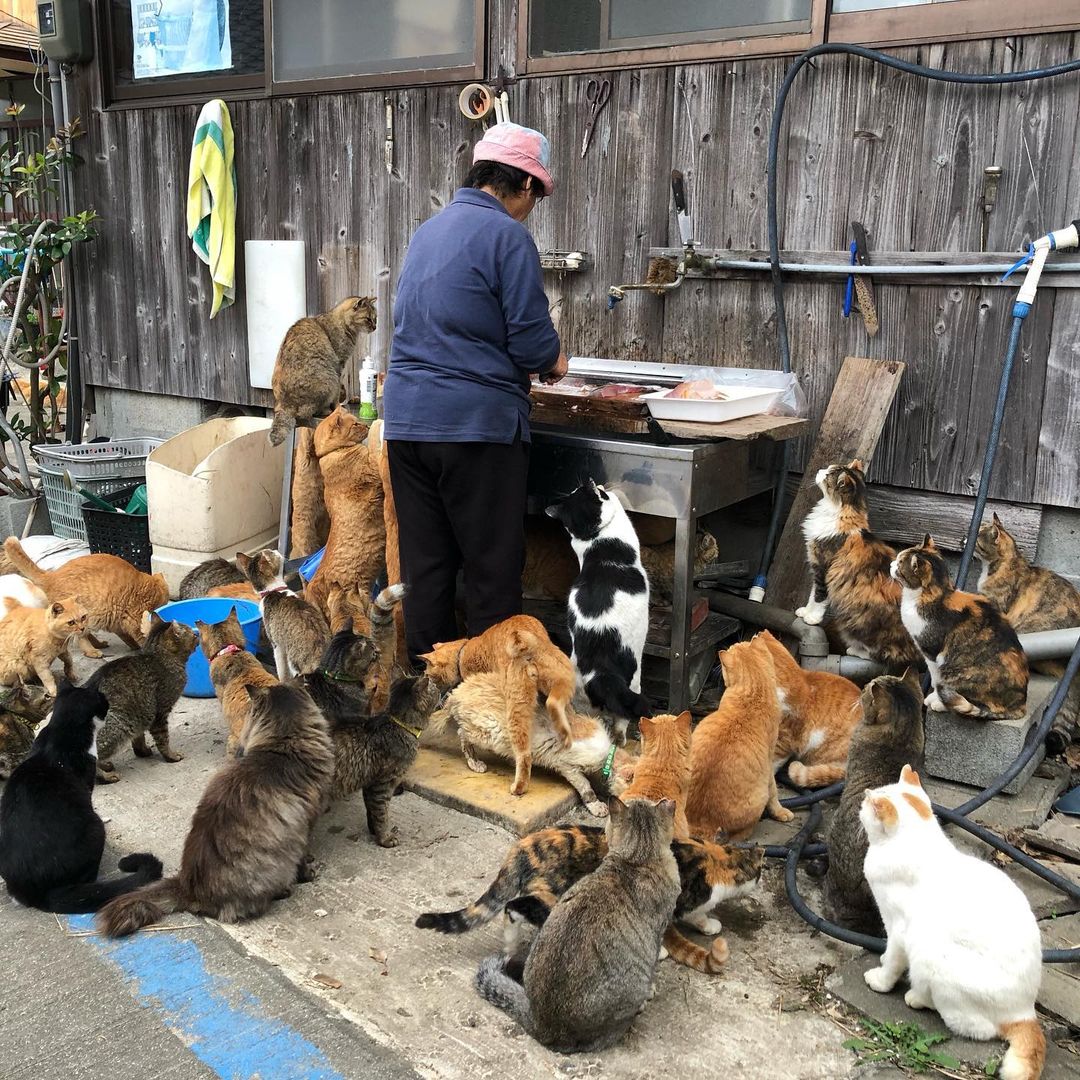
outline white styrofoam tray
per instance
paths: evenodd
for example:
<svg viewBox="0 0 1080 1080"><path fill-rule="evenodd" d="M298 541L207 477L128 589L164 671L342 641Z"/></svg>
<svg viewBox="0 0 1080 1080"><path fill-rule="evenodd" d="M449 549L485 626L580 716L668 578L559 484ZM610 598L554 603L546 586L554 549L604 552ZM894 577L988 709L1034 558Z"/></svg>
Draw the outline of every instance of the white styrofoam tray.
<svg viewBox="0 0 1080 1080"><path fill-rule="evenodd" d="M783 390L757 386L725 386L723 388L728 400L705 400L668 397L670 391L666 390L642 395L641 400L645 401L652 416L657 419L716 423L766 412L782 394Z"/></svg>

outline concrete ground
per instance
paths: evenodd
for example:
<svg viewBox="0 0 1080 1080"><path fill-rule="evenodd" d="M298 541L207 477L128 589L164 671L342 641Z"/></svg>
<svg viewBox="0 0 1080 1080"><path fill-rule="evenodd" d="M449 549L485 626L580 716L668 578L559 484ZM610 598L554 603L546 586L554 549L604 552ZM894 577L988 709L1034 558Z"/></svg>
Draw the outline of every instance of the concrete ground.
<svg viewBox="0 0 1080 1080"><path fill-rule="evenodd" d="M621 1045L602 1054L568 1057L547 1052L474 992L471 979L480 959L501 946L499 922L456 938L414 928L420 910L458 908L484 891L514 836L496 825L405 793L391 807L401 846L385 851L369 840L360 797L338 803L317 825L313 847L320 873L260 920L229 927L179 914L167 922L178 929L144 933L119 947L94 936L71 936L91 924L5 906L0 925L0 947L16 977L0 980L0 1028L4 1033L3 1076L50 1078L64 1076L285 1078L330 1077L523 1078L590 1076L644 1080L675 1076L728 1076L748 1080L828 1080L854 1075L854 1056L840 1045L849 1035L825 1016L819 987L826 972L857 956L857 951L811 931L788 907L778 864L770 865L757 893L720 910L732 956L723 975L710 977L664 961L658 972L655 996ZM121 781L95 790L95 805L108 823L107 868L128 851L151 850L174 872L190 816L207 780L223 761L225 734L216 700L181 699L172 718L172 746L186 756L179 764L116 754ZM807 898L817 904L816 888L807 881Z"/></svg>

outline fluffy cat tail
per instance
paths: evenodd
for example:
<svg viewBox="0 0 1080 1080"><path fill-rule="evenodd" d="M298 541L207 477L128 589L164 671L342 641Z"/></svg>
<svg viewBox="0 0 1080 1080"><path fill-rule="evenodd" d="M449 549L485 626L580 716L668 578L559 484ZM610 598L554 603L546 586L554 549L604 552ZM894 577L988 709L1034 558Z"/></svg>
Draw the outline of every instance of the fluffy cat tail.
<svg viewBox="0 0 1080 1080"><path fill-rule="evenodd" d="M135 853L124 857L119 862L119 869L128 873L127 877L106 881L97 881L66 886L50 890L44 898L43 910L64 914L79 914L96 912L113 899L160 879L163 867L161 861L151 854Z"/></svg>
<svg viewBox="0 0 1080 1080"><path fill-rule="evenodd" d="M1045 1037L1038 1020L1034 1018L1003 1024L998 1028L998 1034L1010 1044L1001 1064L999 1074L1002 1080L1037 1080L1041 1076L1045 1060L1046 1046Z"/></svg>
<svg viewBox="0 0 1080 1080"><path fill-rule="evenodd" d="M44 586L45 574L38 566L26 553L18 539L10 536L4 543L3 548L5 554L18 573L36 585Z"/></svg>
<svg viewBox="0 0 1080 1080"><path fill-rule="evenodd" d="M112 900L99 911L97 921L99 929L108 937L124 937L158 921L166 915L184 909L187 899L177 877L171 877L160 880Z"/></svg>
<svg viewBox="0 0 1080 1080"><path fill-rule="evenodd" d="M673 927L669 927L665 932L663 943L670 956L679 964L709 974L721 973L730 953L724 937L716 937L709 950L699 946L686 938Z"/></svg>
<svg viewBox="0 0 1080 1080"><path fill-rule="evenodd" d="M406 593L406 586L400 583L391 585L380 591L372 603L370 614L370 621L375 624L392 620L394 610L402 601Z"/></svg>
<svg viewBox="0 0 1080 1080"><path fill-rule="evenodd" d="M587 694L593 705L602 710L635 721L644 716L651 716L653 712L652 704L643 695L632 690L624 680L613 673L601 672L591 678L586 687Z"/></svg>
<svg viewBox="0 0 1080 1080"><path fill-rule="evenodd" d="M508 1014L520 1024L525 1031L531 1033L532 1027L531 1009L523 985L512 978L508 972L506 958L500 955L491 955L480 962L475 979L476 988L482 997Z"/></svg>
<svg viewBox="0 0 1080 1080"><path fill-rule="evenodd" d="M269 444L276 446L283 443L288 434L296 425L296 419L294 415L275 408L272 424L268 432Z"/></svg>

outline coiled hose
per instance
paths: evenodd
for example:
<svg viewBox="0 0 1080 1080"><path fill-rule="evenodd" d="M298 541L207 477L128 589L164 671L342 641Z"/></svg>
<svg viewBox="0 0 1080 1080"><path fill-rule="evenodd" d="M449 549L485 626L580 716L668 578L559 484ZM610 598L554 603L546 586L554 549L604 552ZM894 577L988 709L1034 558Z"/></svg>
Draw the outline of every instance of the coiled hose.
<svg viewBox="0 0 1080 1080"><path fill-rule="evenodd" d="M775 105L770 131L767 166L767 219L771 277L777 316L777 341L782 372L791 372L791 361L779 251L777 195L777 160L785 103L793 82L804 66L818 56L833 53L854 55L903 72L941 82L968 84L1007 84L1039 80L1080 71L1080 60L1032 70L999 74L974 74L929 68L860 46L834 43L816 46L798 56L784 77ZM1003 853L1073 899L1080 900L1080 887L1061 877L987 830L965 817L1002 791L1024 768L1046 737L1080 666L1079 641L1038 727L1030 734L1022 754L1005 773L972 799L954 810L934 804L938 818L956 825ZM765 849L768 856L785 858L785 886L790 902L801 917L816 929L839 940L880 953L885 949L885 941L838 927L811 910L798 892L797 866L800 859L825 853L825 844L809 844L810 836L820 827L823 801L843 790L842 783L811 793L804 792L782 803L790 809L810 806L809 816L794 839L786 847L770 846ZM976 502L957 579L962 588L969 567L997 453L1006 399L1024 318L1014 317L983 463ZM755 585L764 587L783 516L783 492L790 458L785 442L777 477L771 518ZM1080 949L1043 950L1044 963L1080 962Z"/></svg>

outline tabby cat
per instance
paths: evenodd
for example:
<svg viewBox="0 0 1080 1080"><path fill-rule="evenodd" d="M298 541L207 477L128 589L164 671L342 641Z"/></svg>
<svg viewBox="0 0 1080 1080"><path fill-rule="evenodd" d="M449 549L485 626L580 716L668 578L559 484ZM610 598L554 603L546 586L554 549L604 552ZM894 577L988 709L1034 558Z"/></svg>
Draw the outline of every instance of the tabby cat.
<svg viewBox="0 0 1080 1080"><path fill-rule="evenodd" d="M893 562L892 573L902 587L901 616L924 657L931 675L934 690L925 698L928 709L991 719L1021 718L1025 711L1028 677L1027 661L1014 630L994 604L982 596L953 589L948 567L928 533L921 546L903 550Z"/></svg>
<svg viewBox="0 0 1080 1080"><path fill-rule="evenodd" d="M870 532L863 463L856 458L846 466L835 465L819 471L815 480L823 496L802 524L813 581L808 602L794 613L810 625L820 624L830 609L836 628L851 654L901 668L918 660L918 652L902 622L898 609L900 589L890 576L890 566L896 551Z"/></svg>
<svg viewBox="0 0 1080 1080"><path fill-rule="evenodd" d="M924 746L923 697L920 680L915 669L909 669L903 677L881 676L866 685L861 694L862 720L853 731L848 756L846 785L826 831L829 856L825 888L826 907L831 919L843 926L862 933L880 935L881 919L862 871L868 844L859 817L865 790L892 782L905 764L921 767Z"/></svg>
<svg viewBox="0 0 1080 1080"><path fill-rule="evenodd" d="M52 700L41 686L25 684L18 687L5 689L0 694L0 779L7 779L11 773L27 756L34 740L36 729L52 704Z"/></svg>
<svg viewBox="0 0 1080 1080"><path fill-rule="evenodd" d="M78 599L71 597L53 601L45 608L25 608L9 597L2 602L7 614L0 622L0 685L16 686L36 677L50 695L56 696L57 686L50 664L59 657L62 661L65 677L71 682L75 677L69 647L71 641L85 632L87 627L87 612Z"/></svg>
<svg viewBox="0 0 1080 1080"><path fill-rule="evenodd" d="M674 837L679 840L689 839L686 810L691 774L690 758L691 738L691 713L685 711L677 716L667 714L640 718L639 725L641 752L634 769L633 781L619 797L627 803L635 799L659 800L669 799L675 802Z"/></svg>
<svg viewBox="0 0 1080 1080"><path fill-rule="evenodd" d="M330 625L333 635L345 628L356 634L367 635L375 649L374 670L370 672L365 668L362 674L371 681L369 711L380 711L385 708L397 665L397 649L396 618L406 591L406 585L395 584L383 589L373 601L355 587L346 588L335 584L331 588L327 598ZM334 671L335 660L324 653L321 671Z"/></svg>
<svg viewBox="0 0 1080 1080"><path fill-rule="evenodd" d="M312 421L329 414L343 397L342 378L344 368L352 356L359 333L373 333L377 322L375 297L347 297L328 312L299 320L287 331L278 352L272 377L274 400L274 419L268 434L271 445L280 445L297 423L313 427Z"/></svg>
<svg viewBox="0 0 1080 1080"><path fill-rule="evenodd" d="M178 600L199 598L211 595L211 590L221 587L248 584L244 574L231 562L223 558L216 557L202 562L187 573L182 580L178 589Z"/></svg>

